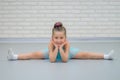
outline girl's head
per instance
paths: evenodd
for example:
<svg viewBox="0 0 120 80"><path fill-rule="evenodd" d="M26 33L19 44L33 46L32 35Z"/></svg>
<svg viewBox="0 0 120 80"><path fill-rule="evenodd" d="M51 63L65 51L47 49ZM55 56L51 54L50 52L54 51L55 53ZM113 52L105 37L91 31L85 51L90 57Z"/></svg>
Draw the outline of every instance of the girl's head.
<svg viewBox="0 0 120 80"><path fill-rule="evenodd" d="M57 45L61 45L66 39L66 30L62 23L60 22L56 22L54 25L53 29L52 30L52 39Z"/></svg>

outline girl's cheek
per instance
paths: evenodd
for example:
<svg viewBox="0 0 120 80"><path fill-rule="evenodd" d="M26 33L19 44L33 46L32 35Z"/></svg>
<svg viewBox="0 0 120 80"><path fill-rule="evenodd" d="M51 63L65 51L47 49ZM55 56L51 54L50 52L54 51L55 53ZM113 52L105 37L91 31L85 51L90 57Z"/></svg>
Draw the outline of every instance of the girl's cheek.
<svg viewBox="0 0 120 80"><path fill-rule="evenodd" d="M66 42L66 39L63 41Z"/></svg>

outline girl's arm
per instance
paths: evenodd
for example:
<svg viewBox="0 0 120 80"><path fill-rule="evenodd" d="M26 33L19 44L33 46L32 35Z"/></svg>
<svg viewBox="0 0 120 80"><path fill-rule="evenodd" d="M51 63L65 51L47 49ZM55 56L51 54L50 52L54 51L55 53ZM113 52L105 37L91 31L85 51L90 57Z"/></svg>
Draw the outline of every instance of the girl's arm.
<svg viewBox="0 0 120 80"><path fill-rule="evenodd" d="M61 57L63 62L67 62L68 60L68 55L70 47L69 42L67 40L66 42L62 44L59 48ZM63 47L64 45L65 49L64 51Z"/></svg>
<svg viewBox="0 0 120 80"><path fill-rule="evenodd" d="M56 57L58 52L58 48L56 44L55 46L52 41L49 43L48 49L49 47L49 56L50 62L55 62L56 61ZM54 47L55 47L55 48L54 49Z"/></svg>

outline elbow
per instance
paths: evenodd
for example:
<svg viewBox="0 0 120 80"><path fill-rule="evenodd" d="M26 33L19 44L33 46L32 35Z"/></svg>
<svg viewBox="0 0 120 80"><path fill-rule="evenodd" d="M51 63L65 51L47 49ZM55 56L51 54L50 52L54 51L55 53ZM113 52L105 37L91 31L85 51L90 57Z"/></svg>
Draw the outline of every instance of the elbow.
<svg viewBox="0 0 120 80"><path fill-rule="evenodd" d="M55 63L56 61L52 59L50 59L51 64L52 63Z"/></svg>
<svg viewBox="0 0 120 80"><path fill-rule="evenodd" d="M62 60L62 62L67 63L69 61L67 60Z"/></svg>
<svg viewBox="0 0 120 80"><path fill-rule="evenodd" d="M57 62L56 61L56 59L54 57L50 56L49 55L49 59L51 63Z"/></svg>
<svg viewBox="0 0 120 80"><path fill-rule="evenodd" d="M66 58L62 59L62 62L67 63L68 61L68 57L64 57Z"/></svg>

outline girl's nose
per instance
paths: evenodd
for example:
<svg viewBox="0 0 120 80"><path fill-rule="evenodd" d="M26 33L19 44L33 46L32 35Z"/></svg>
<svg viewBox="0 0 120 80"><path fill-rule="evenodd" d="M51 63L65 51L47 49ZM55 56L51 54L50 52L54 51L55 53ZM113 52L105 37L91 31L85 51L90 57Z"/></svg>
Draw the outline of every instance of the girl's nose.
<svg viewBox="0 0 120 80"><path fill-rule="evenodd" d="M61 43L61 40L56 41L59 43Z"/></svg>

